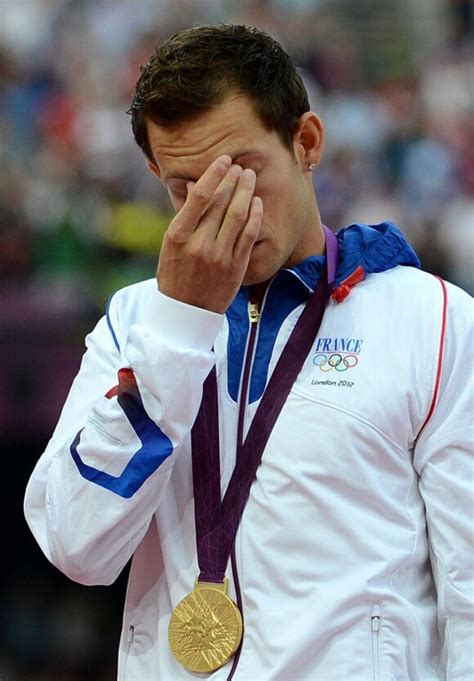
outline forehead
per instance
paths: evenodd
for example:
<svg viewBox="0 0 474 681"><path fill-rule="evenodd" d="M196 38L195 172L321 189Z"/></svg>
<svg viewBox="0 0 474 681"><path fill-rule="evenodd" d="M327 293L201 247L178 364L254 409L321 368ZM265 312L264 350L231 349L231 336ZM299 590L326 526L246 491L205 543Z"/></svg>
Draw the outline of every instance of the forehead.
<svg viewBox="0 0 474 681"><path fill-rule="evenodd" d="M166 128L148 121L148 131L150 147L163 179L174 176L199 177L210 164L220 155L228 154L235 160L244 153L259 153L264 146L267 136L274 136L265 128L248 97L241 95L232 95L205 114L172 128Z"/></svg>

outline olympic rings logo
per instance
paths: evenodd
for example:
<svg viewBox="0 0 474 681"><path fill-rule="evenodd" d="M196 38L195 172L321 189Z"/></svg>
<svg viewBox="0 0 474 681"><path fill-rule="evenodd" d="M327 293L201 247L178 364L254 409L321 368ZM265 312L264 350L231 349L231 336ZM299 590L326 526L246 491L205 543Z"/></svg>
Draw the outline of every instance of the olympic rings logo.
<svg viewBox="0 0 474 681"><path fill-rule="evenodd" d="M354 367L358 364L358 358L355 354L339 353L326 354L322 353L317 353L313 358L313 364L317 366L322 372L328 372L334 369L339 372L343 372Z"/></svg>

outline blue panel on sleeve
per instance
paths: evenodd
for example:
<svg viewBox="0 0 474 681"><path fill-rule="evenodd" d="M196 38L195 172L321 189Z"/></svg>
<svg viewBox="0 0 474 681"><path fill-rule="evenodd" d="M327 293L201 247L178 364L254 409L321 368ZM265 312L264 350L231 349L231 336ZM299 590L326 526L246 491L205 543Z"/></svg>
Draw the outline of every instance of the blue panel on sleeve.
<svg viewBox="0 0 474 681"><path fill-rule="evenodd" d="M88 465L83 462L78 451L82 430L78 433L70 449L73 458L82 477L113 492L121 497L128 498L132 497L149 477L154 473L173 450L172 442L155 423L146 414L136 382L131 370L125 370L127 376L119 383L118 401L142 444L119 476L115 476Z"/></svg>

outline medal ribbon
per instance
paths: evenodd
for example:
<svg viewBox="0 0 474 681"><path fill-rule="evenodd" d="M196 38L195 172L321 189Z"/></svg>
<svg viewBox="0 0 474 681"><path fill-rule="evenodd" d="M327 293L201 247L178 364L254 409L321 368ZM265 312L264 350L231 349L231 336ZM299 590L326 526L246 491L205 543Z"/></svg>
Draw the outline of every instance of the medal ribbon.
<svg viewBox="0 0 474 681"><path fill-rule="evenodd" d="M197 551L200 571L199 582L223 583L228 561L240 521L267 442L281 410L310 350L319 330L335 276L338 259L338 245L336 236L324 226L326 241L326 272L321 273L317 287L304 308L277 363L263 395L243 444L237 451L237 461L222 502L221 495L217 385L215 368L211 372L204 383L201 407L192 431L192 461Z"/></svg>

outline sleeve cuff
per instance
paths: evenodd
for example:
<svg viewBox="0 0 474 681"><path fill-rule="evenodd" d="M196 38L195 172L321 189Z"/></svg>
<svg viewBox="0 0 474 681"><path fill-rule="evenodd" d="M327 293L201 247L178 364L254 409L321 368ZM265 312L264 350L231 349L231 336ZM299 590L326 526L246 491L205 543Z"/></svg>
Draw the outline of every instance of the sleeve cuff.
<svg viewBox="0 0 474 681"><path fill-rule="evenodd" d="M225 315L193 306L169 297L157 290L153 296L150 309L149 324L154 334L163 338L169 344L184 348L190 348L209 353L222 324Z"/></svg>

